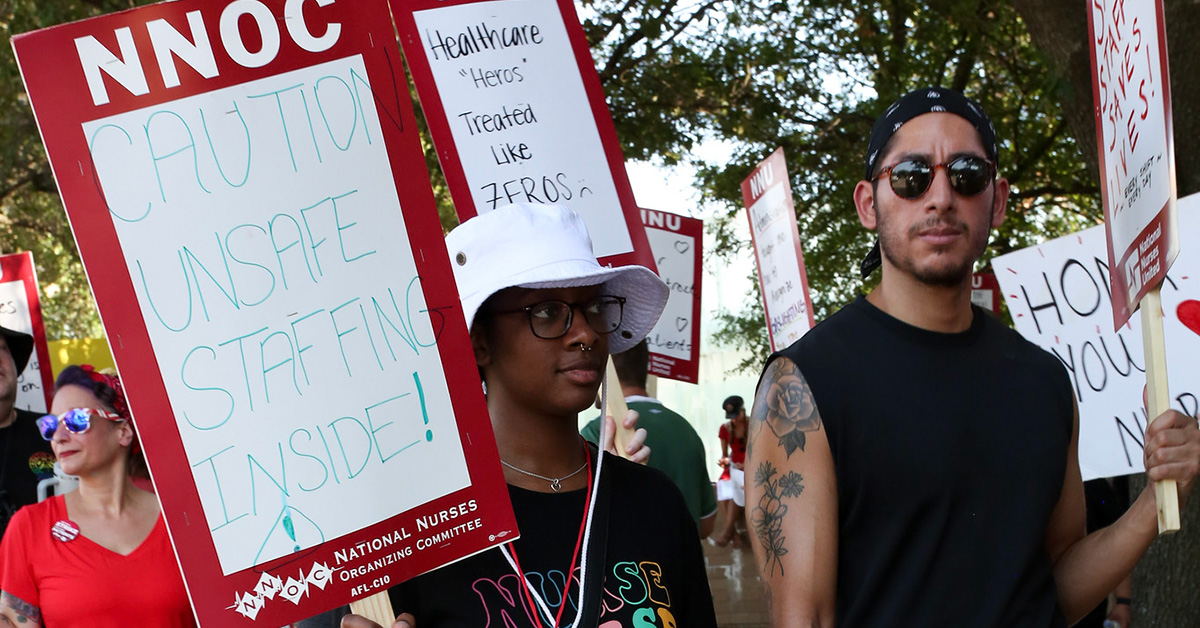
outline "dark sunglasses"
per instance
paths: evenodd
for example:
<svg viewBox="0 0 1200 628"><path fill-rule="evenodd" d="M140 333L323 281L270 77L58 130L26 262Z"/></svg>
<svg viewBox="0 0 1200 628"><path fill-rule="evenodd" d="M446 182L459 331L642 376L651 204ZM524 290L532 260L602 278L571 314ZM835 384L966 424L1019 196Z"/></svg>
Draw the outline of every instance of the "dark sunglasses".
<svg viewBox="0 0 1200 628"><path fill-rule="evenodd" d="M90 427L93 415L105 419L117 422L126 420L119 415L97 409L87 408L76 408L58 416L48 414L41 417L37 420L38 430L46 441L52 440L60 421L71 433L80 434L87 432Z"/></svg>
<svg viewBox="0 0 1200 628"><path fill-rule="evenodd" d="M565 335L571 327L574 310L579 308L590 327L598 334L608 334L619 328L623 318L623 306L626 301L624 297L610 296L600 296L582 303L568 303L561 301L546 301L533 304L522 308L509 310L492 310L495 314L523 313L527 314L531 330L536 337L544 339L556 339Z"/></svg>
<svg viewBox="0 0 1200 628"><path fill-rule="evenodd" d="M944 163L931 164L921 158L911 158L903 160L882 170L873 180L877 180L887 177L892 189L898 197L911 200L919 198L927 191L933 180L937 169L944 169L953 190L962 196L974 196L983 192L995 177L995 163L978 156L963 156Z"/></svg>

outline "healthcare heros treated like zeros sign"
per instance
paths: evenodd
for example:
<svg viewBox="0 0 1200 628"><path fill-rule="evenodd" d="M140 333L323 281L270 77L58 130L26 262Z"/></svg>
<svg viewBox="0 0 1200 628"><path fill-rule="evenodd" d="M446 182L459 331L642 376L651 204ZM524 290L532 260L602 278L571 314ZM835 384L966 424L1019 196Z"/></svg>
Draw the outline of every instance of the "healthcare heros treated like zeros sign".
<svg viewBox="0 0 1200 628"><path fill-rule="evenodd" d="M699 370L700 326L703 222L697 219L661 211L642 209L641 216L658 271L670 290L666 307L647 339L650 356L649 373L655 375L696 384Z"/></svg>
<svg viewBox="0 0 1200 628"><path fill-rule="evenodd" d="M29 334L34 337L34 350L24 371L18 375L15 407L36 412L46 412L49 408L54 381L43 323L35 268L31 252L24 252L0 256L0 325L10 329Z"/></svg>
<svg viewBox="0 0 1200 628"><path fill-rule="evenodd" d="M772 352L785 348L800 338L814 325L814 321L794 207L783 151L779 148L756 167L749 177L742 182L741 187L749 221L757 265L759 284L763 299L767 326Z"/></svg>
<svg viewBox="0 0 1200 628"><path fill-rule="evenodd" d="M18 36L13 45L126 390L196 614L205 626L277 626L385 589L387 585L511 538L516 532L433 201L388 12L383 0L273 2L214 0L164 3Z"/></svg>
<svg viewBox="0 0 1200 628"><path fill-rule="evenodd" d="M1180 249L1174 207L1176 201L1171 104L1163 7L1161 0L1092 0L1088 12L1096 124L1103 205L1107 234L1108 259L1111 272L1114 329L1125 323L1146 293L1160 284Z"/></svg>
<svg viewBox="0 0 1200 628"><path fill-rule="evenodd" d="M1109 323L1109 266L1106 258L1104 229L1100 226L995 258L992 264L1017 331L1058 358L1066 368L1080 413L1079 462L1084 480L1129 474L1143 471L1143 433L1148 424L1142 394L1146 380L1141 317L1134 317L1114 332ZM1200 397L1200 254L1193 248L1182 250L1162 286L1163 324L1166 344L1171 348L1168 358L1170 405L1188 415L1197 415ZM1200 194L1179 200L1179 226L1182 239L1200 240Z"/></svg>
<svg viewBox="0 0 1200 628"><path fill-rule="evenodd" d="M655 268L624 166L624 160L587 43L571 0L389 0L400 32L400 40L459 216L462 220L513 202L561 203L583 216L601 262L620 264L636 263Z"/></svg>

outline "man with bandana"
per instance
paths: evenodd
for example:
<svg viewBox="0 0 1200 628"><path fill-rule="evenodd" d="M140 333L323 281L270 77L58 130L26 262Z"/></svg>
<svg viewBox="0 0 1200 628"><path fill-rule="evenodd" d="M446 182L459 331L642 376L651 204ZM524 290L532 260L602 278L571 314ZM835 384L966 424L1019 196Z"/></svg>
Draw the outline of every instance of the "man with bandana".
<svg viewBox="0 0 1200 628"><path fill-rule="evenodd" d="M1114 525L1086 536L1084 496L1077 456L1078 417L1068 376L1060 362L969 302L973 266L1004 217L1010 185L997 174L998 154L994 129L982 108L956 91L926 87L903 96L878 119L869 139L864 180L857 184L853 200L863 226L878 233L877 244L863 264L864 277L881 266L880 284L814 328L797 343L769 357L752 411L746 469L747 510L774 626L926 627L931 626L1065 628L1097 605L1123 579L1158 534L1153 483ZM1194 418L1169 410L1147 429L1145 459L1149 480L1176 479L1182 500L1189 495L1200 466L1200 432Z"/></svg>

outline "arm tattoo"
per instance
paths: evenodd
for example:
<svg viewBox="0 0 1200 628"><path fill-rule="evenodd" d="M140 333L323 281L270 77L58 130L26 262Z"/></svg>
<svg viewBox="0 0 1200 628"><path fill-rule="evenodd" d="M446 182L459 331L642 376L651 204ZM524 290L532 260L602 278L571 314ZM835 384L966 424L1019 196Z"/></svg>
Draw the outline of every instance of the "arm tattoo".
<svg viewBox="0 0 1200 628"><path fill-rule="evenodd" d="M767 369L755 405L754 418L766 424L775 435L789 458L798 449L803 451L806 443L805 433L820 430L820 417L810 388L793 362L785 359L775 359Z"/></svg>
<svg viewBox="0 0 1200 628"><path fill-rule="evenodd" d="M781 559L788 551L784 544L785 538L782 533L782 523L788 509L783 500L800 496L804 489L802 475L792 471L776 478L779 472L770 462L761 462L756 470L754 480L755 485L761 487L763 492L758 504L751 513L751 521L758 539L764 550L769 573L773 574L777 566L782 576L784 571Z"/></svg>
<svg viewBox="0 0 1200 628"><path fill-rule="evenodd" d="M39 624L41 623L40 608L29 603L5 591L0 591L0 605L9 607L17 613L17 620L18 624L22 624L32 622Z"/></svg>

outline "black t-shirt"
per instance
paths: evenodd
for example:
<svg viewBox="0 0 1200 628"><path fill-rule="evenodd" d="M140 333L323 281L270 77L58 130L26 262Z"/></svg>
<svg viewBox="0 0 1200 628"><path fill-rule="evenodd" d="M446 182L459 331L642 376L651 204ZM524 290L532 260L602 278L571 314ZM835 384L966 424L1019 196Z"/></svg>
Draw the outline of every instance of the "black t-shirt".
<svg viewBox="0 0 1200 628"><path fill-rule="evenodd" d="M853 627L943 626L993 628L1047 628L1065 626L1045 545L1046 528L1063 487L1073 422L1071 385L1062 363L976 307L969 330L949 335L916 328L890 317L861 297L780 353L795 361L810 386L829 439L837 477L839 542L837 585L837 625Z"/></svg>
<svg viewBox="0 0 1200 628"><path fill-rule="evenodd" d="M42 438L37 429L36 421L41 415L17 408L17 416L13 424L6 428L0 428L0 535L1 537L10 517L21 506L37 503L37 486L40 480L52 477L55 458L49 442Z"/></svg>
<svg viewBox="0 0 1200 628"><path fill-rule="evenodd" d="M676 486L663 473L605 454L592 534L587 545L587 573L582 628L604 626L715 627L716 623L697 529ZM536 628L532 610L522 589L521 582L498 547L434 571L392 588L389 592L396 612L411 612L421 628L501 626L505 628ZM566 603L559 626L571 626L577 616L582 564L570 570L570 561L584 513L585 490L557 493L541 493L508 486L521 537L515 543L516 557L528 581L554 614ZM543 617L540 625L549 628L554 622Z"/></svg>

